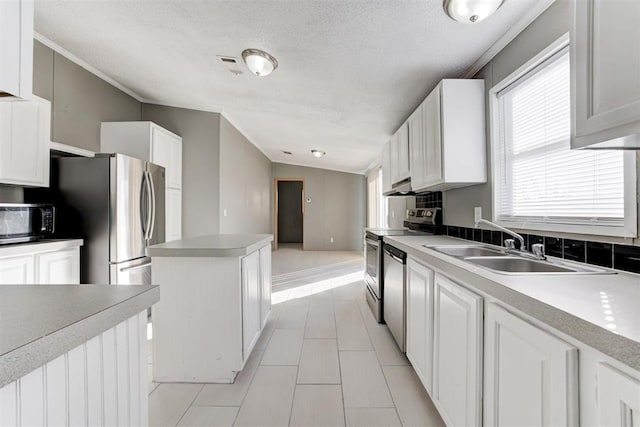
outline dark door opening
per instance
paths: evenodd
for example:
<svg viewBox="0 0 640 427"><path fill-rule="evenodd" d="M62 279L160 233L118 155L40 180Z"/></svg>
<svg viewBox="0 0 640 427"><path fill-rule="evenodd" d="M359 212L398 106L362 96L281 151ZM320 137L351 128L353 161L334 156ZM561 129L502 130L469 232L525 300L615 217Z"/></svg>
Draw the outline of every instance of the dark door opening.
<svg viewBox="0 0 640 427"><path fill-rule="evenodd" d="M277 205L277 222L276 235L277 243L303 243L303 194L304 188L303 181L299 180L277 180L276 185L277 191L276 195Z"/></svg>

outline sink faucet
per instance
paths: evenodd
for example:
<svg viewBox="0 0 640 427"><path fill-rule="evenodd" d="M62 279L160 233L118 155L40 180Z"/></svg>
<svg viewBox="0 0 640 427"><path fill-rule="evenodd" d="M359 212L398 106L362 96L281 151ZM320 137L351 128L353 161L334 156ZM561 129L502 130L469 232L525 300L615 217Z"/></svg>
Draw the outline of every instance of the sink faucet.
<svg viewBox="0 0 640 427"><path fill-rule="evenodd" d="M517 239L520 243L520 251L526 252L526 248L524 239L521 235L510 230L506 228L492 222L481 218L475 219L475 227L478 228L480 223L488 225L496 229L506 233L512 236ZM515 247L513 239L505 239L505 246L510 250L515 249Z"/></svg>

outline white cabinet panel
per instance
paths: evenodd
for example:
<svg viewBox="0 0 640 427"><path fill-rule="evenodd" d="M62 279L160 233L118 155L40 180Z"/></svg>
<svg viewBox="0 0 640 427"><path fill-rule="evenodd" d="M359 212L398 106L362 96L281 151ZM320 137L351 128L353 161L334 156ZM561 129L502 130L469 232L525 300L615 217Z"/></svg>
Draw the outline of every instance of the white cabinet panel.
<svg viewBox="0 0 640 427"><path fill-rule="evenodd" d="M572 85L573 102L572 107L572 149L593 146L600 148L613 147L631 147L640 148L640 24L640 2L625 0L573 0L574 24L571 35Z"/></svg>
<svg viewBox="0 0 640 427"><path fill-rule="evenodd" d="M576 348L520 319L494 304L488 304L486 309L484 395L484 424L492 426L537 425L578 425L578 374L577 370L578 356Z"/></svg>
<svg viewBox="0 0 640 427"><path fill-rule="evenodd" d="M182 192L180 189L168 188L166 190L166 241L180 240L182 235L181 231L182 221L182 211L181 207L182 203Z"/></svg>
<svg viewBox="0 0 640 427"><path fill-rule="evenodd" d="M261 248L259 252L260 254L261 288L261 292L260 296L261 302L260 316L261 320L261 329L263 329L268 319L271 308L272 277L271 258L271 245Z"/></svg>
<svg viewBox="0 0 640 427"><path fill-rule="evenodd" d="M5 92L17 97L29 99L32 95L33 67L33 43L34 23L33 0L2 0L0 4L0 38L2 42L0 46L0 92Z"/></svg>
<svg viewBox="0 0 640 427"><path fill-rule="evenodd" d="M103 373L102 364L102 343L101 336L96 336L86 343L87 402L87 418L89 426L97 425L101 425L103 412L103 403L102 394L103 386L102 377Z"/></svg>
<svg viewBox="0 0 640 427"><path fill-rule="evenodd" d="M428 96L424 103L423 115L424 129L423 145L422 153L424 157L420 160L423 164L423 176L421 180L424 189L440 183L442 179L442 148L440 104L440 86L437 86Z"/></svg>
<svg viewBox="0 0 640 427"><path fill-rule="evenodd" d="M261 328L260 309L261 311L260 290L260 259L259 252L257 251L242 258L242 284L243 328L243 356L244 360L248 359L250 353L260 334Z"/></svg>
<svg viewBox="0 0 640 427"><path fill-rule="evenodd" d="M481 425L482 355L482 322L483 314L482 307L483 301L481 297L436 273L434 291L434 340L433 385L432 397L444 420L451 426L462 426Z"/></svg>
<svg viewBox="0 0 640 427"><path fill-rule="evenodd" d="M24 376L18 381L19 393L19 403L20 425L33 427L38 426L44 426L45 416L45 406L44 369L41 367Z"/></svg>
<svg viewBox="0 0 640 427"><path fill-rule="evenodd" d="M129 386L129 382L128 337L127 323L126 321L117 325L115 329L116 341L116 349L115 353L116 359L117 385L117 413L118 425L128 425L129 419L129 405L130 401Z"/></svg>
<svg viewBox="0 0 640 427"><path fill-rule="evenodd" d="M67 368L66 355L62 355L46 364L46 379L47 425L54 426L67 426L67 392L61 393L60 390L66 390L67 372Z"/></svg>
<svg viewBox="0 0 640 427"><path fill-rule="evenodd" d="M633 378L619 371L605 363L599 363L597 373L598 377L599 415L600 426L615 426L636 427L640 426L640 378Z"/></svg>
<svg viewBox="0 0 640 427"><path fill-rule="evenodd" d="M407 266L407 347L406 354L426 390L431 394L432 390L433 323L433 286L434 272L412 259L408 259Z"/></svg>
<svg viewBox="0 0 640 427"><path fill-rule="evenodd" d="M396 183L410 177L410 162L409 131L408 124L404 123L399 129L397 133L398 137L397 142L397 175Z"/></svg>
<svg viewBox="0 0 640 427"><path fill-rule="evenodd" d="M140 349L141 344L147 344L140 342L140 330L138 322L138 318L134 316L127 320L128 338L128 351L129 373L128 377L129 393L129 426L141 425L141 389L146 387L148 383L141 384L141 366L138 362L142 356Z"/></svg>
<svg viewBox="0 0 640 427"><path fill-rule="evenodd" d="M3 153L0 157L0 183L32 186L49 187L49 154L51 106L49 101L40 98L34 97L32 101L11 101L0 98L0 149Z"/></svg>
<svg viewBox="0 0 640 427"><path fill-rule="evenodd" d="M0 284L16 285L23 284L30 284L34 283L34 257L30 255L25 256L12 257L4 258L0 258Z"/></svg>
<svg viewBox="0 0 640 427"><path fill-rule="evenodd" d="M383 147L381 163L382 163L382 192L386 193L392 190L392 169L391 165L390 142L387 142Z"/></svg>
<svg viewBox="0 0 640 427"><path fill-rule="evenodd" d="M14 426L18 424L18 390L17 381L9 384L0 389L0 426Z"/></svg>
<svg viewBox="0 0 640 427"><path fill-rule="evenodd" d="M424 140L425 135L424 120L424 103L416 109L408 119L409 133L410 158L411 182L412 188L421 188L426 185L425 178L425 156L424 151L425 147Z"/></svg>
<svg viewBox="0 0 640 427"><path fill-rule="evenodd" d="M103 376L103 410L105 426L117 425L118 421L117 410L117 378L116 343L115 328L111 328L102 334L102 354Z"/></svg>
<svg viewBox="0 0 640 427"><path fill-rule="evenodd" d="M84 344L68 352L67 358L68 366L68 389L69 403L68 410L70 426L81 426L86 424L86 395L85 384L86 380L85 351Z"/></svg>
<svg viewBox="0 0 640 427"><path fill-rule="evenodd" d="M36 255L37 273L37 278L36 283L41 284L79 284L80 280L80 261L79 248L74 248L65 250L44 253Z"/></svg>

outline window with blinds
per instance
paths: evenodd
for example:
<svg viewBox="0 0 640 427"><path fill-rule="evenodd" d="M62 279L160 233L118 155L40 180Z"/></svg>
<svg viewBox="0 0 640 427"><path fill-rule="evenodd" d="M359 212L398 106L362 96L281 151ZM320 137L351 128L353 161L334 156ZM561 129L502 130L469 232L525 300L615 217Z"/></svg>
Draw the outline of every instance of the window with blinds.
<svg viewBox="0 0 640 427"><path fill-rule="evenodd" d="M382 194L382 168L378 168L371 172L367 177L367 197L368 201L367 205L368 221L367 220L368 227L375 228L382 228L386 227L386 200Z"/></svg>
<svg viewBox="0 0 640 427"><path fill-rule="evenodd" d="M499 171L496 189L497 203L497 220L504 221L584 225L589 226L624 226L625 206L625 184L623 151L570 150L571 117L570 112L570 61L567 46L495 94L497 98L499 132L497 166Z"/></svg>

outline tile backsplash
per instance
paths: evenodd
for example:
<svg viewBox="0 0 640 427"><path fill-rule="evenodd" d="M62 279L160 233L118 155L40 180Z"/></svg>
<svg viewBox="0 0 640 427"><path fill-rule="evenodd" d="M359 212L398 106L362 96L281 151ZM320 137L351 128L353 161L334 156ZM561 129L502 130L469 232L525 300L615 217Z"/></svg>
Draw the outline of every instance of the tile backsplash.
<svg viewBox="0 0 640 427"><path fill-rule="evenodd" d="M634 246L555 237L532 234L521 234L525 240L526 247L530 249L533 244L540 243L544 244L546 253L548 255L573 261L583 262L609 268L613 268L636 273L640 273L640 246ZM444 233L450 236L469 240L502 246L505 239L513 237L500 231L445 225ZM443 208L443 200L442 191L415 196L416 208L437 207ZM516 248L520 243L516 242Z"/></svg>

